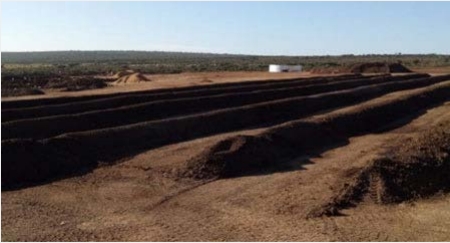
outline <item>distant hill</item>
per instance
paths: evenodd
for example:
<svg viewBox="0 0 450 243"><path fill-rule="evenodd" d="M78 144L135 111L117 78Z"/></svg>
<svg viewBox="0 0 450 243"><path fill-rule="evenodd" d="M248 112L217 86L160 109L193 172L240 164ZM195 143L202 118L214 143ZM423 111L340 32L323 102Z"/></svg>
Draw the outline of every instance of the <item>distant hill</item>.
<svg viewBox="0 0 450 243"><path fill-rule="evenodd" d="M162 74L188 72L233 71L266 71L269 64L283 64L292 65L301 64L306 71L316 68L337 68L358 63L376 62L401 63L408 68L421 67L427 67L450 66L450 55L425 55L352 55L330 56L268 56L198 53L143 51L52 51L50 52L2 52L2 82L23 79L29 80L34 78L42 80L57 76L68 76L110 74L129 69L148 74Z"/></svg>
<svg viewBox="0 0 450 243"><path fill-rule="evenodd" d="M182 60L203 59L226 58L234 58L251 57L251 56L223 54L197 53L173 52L149 51L47 51L45 52L2 52L2 63L19 63L23 64L30 63L80 63L103 62L114 62L118 61L125 62L147 62L153 60Z"/></svg>
<svg viewBox="0 0 450 243"><path fill-rule="evenodd" d="M161 63L159 64L172 63L197 64L206 62L212 65L216 63L233 62L250 62L262 64L278 63L289 64L302 64L307 65L311 64L338 65L344 63L377 61L378 62L389 61L387 62L402 61L408 65L433 64L441 64L450 63L450 55L439 55L435 54L423 55L403 55L399 54L387 55L352 55L330 56L268 56L246 55L224 54L200 53L172 52L150 51L50 51L46 52L2 52L2 64L25 64L38 63L57 64L80 63L120 63L139 64L146 63L150 64Z"/></svg>

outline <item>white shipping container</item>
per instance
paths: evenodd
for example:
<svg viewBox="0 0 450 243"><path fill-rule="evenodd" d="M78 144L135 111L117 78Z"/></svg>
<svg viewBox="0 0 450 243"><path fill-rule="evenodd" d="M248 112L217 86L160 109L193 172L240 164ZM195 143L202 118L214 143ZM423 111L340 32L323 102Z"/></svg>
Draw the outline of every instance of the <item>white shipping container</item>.
<svg viewBox="0 0 450 243"><path fill-rule="evenodd" d="M300 65L286 65L270 64L269 67L269 72L275 73L282 72L301 72L302 70L302 66Z"/></svg>
<svg viewBox="0 0 450 243"><path fill-rule="evenodd" d="M269 66L269 72L275 72L273 73L282 72L282 66L280 65L272 64L270 65Z"/></svg>

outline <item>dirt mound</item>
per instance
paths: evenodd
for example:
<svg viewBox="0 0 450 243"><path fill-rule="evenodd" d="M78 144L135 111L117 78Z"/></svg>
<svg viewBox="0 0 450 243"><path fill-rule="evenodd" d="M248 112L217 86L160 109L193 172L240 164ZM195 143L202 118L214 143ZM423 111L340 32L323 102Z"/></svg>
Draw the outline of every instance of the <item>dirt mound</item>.
<svg viewBox="0 0 450 243"><path fill-rule="evenodd" d="M255 136L238 136L223 140L209 148L199 155L189 160L186 170L179 173L183 178L185 176L197 179L229 178L233 177L257 174L262 174L277 171L281 171L292 170L292 165L287 162L299 155L299 151L305 152L323 146L334 144L342 141L342 138L338 136L331 131L323 128L315 124L302 123L291 129L274 129L268 132ZM298 137L292 137L293 133L312 138L307 141L298 139Z"/></svg>
<svg viewBox="0 0 450 243"><path fill-rule="evenodd" d="M331 67L315 67L310 70L311 73L316 74L349 74L351 73L349 68L347 67L338 66L335 66Z"/></svg>
<svg viewBox="0 0 450 243"><path fill-rule="evenodd" d="M266 168L274 165L276 153L280 148L270 143L267 139L250 136L239 136L224 140L205 150L204 152L188 161L187 169L179 174L184 177L189 177L197 179L208 179L234 177L245 174L251 174L255 172L255 169ZM260 151L264 151L262 155ZM265 150L262 148L268 148Z"/></svg>
<svg viewBox="0 0 450 243"><path fill-rule="evenodd" d="M411 88L416 88L435 83L440 79L447 80L447 77L433 77L424 79L401 82L390 82L376 89L371 86L366 88L343 91L306 98L291 99L220 110L205 113L126 125L82 132L74 132L30 143L30 147L43 145L49 150L40 157L32 156L23 159L20 148L24 147L19 140L8 141L8 154L2 154L5 178L2 174L2 185L35 182L64 174L68 171L77 171L77 166L86 163L93 166L99 161L114 161L153 148L194 138L252 127L256 127L262 124L273 124L292 119L297 119L301 116L333 107L353 104L391 92ZM259 173L273 169L282 170L285 159L291 159L293 155L298 156L310 151L332 145L343 141L332 134L352 135L369 131L426 107L449 98L450 89L447 83L416 90L394 98L368 105L361 105L347 113L322 119L307 121L303 120L278 126L258 136L243 139L237 139L204 153L206 162L202 162L202 157L192 162L190 168L194 177L198 174L208 174L203 168L220 168L226 168L211 176L230 177L246 174ZM72 163L73 167L58 165L66 163L55 159L63 151L71 151L71 159L81 161ZM233 152L227 153L216 162L207 160L216 156L227 145ZM33 178L23 173L9 173L19 167L25 170L33 170L35 174ZM49 164L56 164L55 170L48 174L38 172ZM78 126L77 122L70 121L72 126ZM2 132L8 131L2 123ZM125 143L121 141L133 141L133 143ZM33 165L21 166L21 163Z"/></svg>
<svg viewBox="0 0 450 243"><path fill-rule="evenodd" d="M1 91L1 96L4 97L20 96L31 95L40 95L45 94L43 91L37 88L2 88Z"/></svg>
<svg viewBox="0 0 450 243"><path fill-rule="evenodd" d="M43 138L69 132L90 130L147 121L151 121L178 116L189 116L184 121L202 119L204 123L222 119L240 120L240 124L233 122L229 123L223 122L212 127L216 131L221 129L230 130L244 126L256 126L266 123L276 123L297 117L303 113L312 112L316 109L331 108L327 102L318 102L318 99L334 101L333 105L341 105L352 101L353 95L338 95L339 93L315 95L314 97L300 96L304 94L315 94L319 91L341 90L340 84L350 85L354 87L361 84L367 84L386 81L383 79L366 79L368 80L321 86L315 86L304 89L289 89L279 92L262 92L245 94L241 93L216 97L202 97L190 99L172 100L166 100L162 102L154 102L130 106L123 106L117 109L111 109L79 114L71 114L63 116L24 120L2 124L3 132L3 139L18 138ZM375 90L371 86L363 88L371 90L355 96L358 100L372 97L372 91L377 93L382 90ZM402 82L394 83L388 82L388 86L402 86ZM204 112L202 117L193 118L193 113ZM420 81L415 80L415 85L425 82L425 84L430 84L426 80ZM267 109L277 110L267 115ZM171 123L172 128L168 128L168 131L172 130L176 123ZM298 106L300 99L304 106ZM185 122L177 121L180 126ZM50 124L60 124L54 127ZM404 75L396 78L404 78ZM338 102L343 99L343 103ZM45 114L40 111L40 115Z"/></svg>
<svg viewBox="0 0 450 243"><path fill-rule="evenodd" d="M259 89L270 89L278 87L284 87L300 83L307 85L318 83L322 83L322 84L344 80L348 80L362 78L362 75L352 74L346 75L336 75L332 77L310 77L300 78L282 79L258 80L244 81L236 83L218 83L208 86L196 86L198 85L183 87L165 88L152 90L148 90L127 92L127 96L140 95L159 95L172 93L171 98L175 96L180 98L195 95L201 95L194 92L204 92L203 95L208 95L229 92L232 90L243 92L244 91ZM123 96L123 94L114 93L110 94L92 95L87 96L65 97L46 98L31 100L24 100L2 101L2 109L14 109L47 106L61 105L76 102L82 102L93 101L96 99L115 98L119 96ZM103 79L107 82L115 81L117 79ZM180 93L185 94L180 96ZM2 89L4 85L2 82ZM47 80L43 83L46 84Z"/></svg>
<svg viewBox="0 0 450 243"><path fill-rule="evenodd" d="M125 102L120 102L121 108L96 111L78 114L68 114L63 116L51 117L42 117L38 119L31 119L27 121L23 121L2 124L4 129L3 134L3 139L18 138L43 138L69 132L96 129L146 121L155 120L177 116L188 115L201 112L206 112L220 109L237 107L256 103L273 101L279 99L285 99L305 95L309 95L341 90L348 88L360 87L360 85L367 85L385 82L394 77L387 78L369 78L358 80L323 85L294 87L281 90L228 94L219 96L205 97L199 97L188 99L163 100L165 102L158 102L142 103L126 107ZM2 113L4 121L8 120L8 116ZM46 115L45 111L40 110L39 115ZM21 110L21 116L26 115ZM259 122L262 119L256 119L255 122ZM59 124L57 127L50 124Z"/></svg>
<svg viewBox="0 0 450 243"><path fill-rule="evenodd" d="M224 175L229 175L236 171L237 167L241 164L241 167L246 167L246 163L239 163L243 160L247 160L252 159L249 153L241 153L245 151L244 147L247 147L251 144L256 142L256 144L251 145L255 147L267 145L264 141L259 141L251 136L238 136L232 138L226 139L219 142L211 147L206 149L204 152L188 161L187 170L180 172L180 175L200 179L211 179L226 176ZM234 156L238 153L242 156ZM227 160L231 163L226 163Z"/></svg>
<svg viewBox="0 0 450 243"><path fill-rule="evenodd" d="M120 71L116 73L111 77L114 79L118 79L122 77L130 75L134 73L136 73L132 70L123 70L125 71Z"/></svg>
<svg viewBox="0 0 450 243"><path fill-rule="evenodd" d="M416 104L422 104L424 108L426 103L432 104L437 99L446 97L448 90L441 93L429 90L406 95L401 99L393 99L374 104L367 103L349 111L327 115L315 118L308 118L292 123L286 123L270 129L256 136L239 136L225 140L208 149L203 153L189 161L187 171L182 173L182 175L198 178L223 178L260 173L273 170L278 171L283 170L284 162L297 156L305 155L315 150L341 143L346 143L348 137L372 131L377 128L382 127L406 115L414 113L420 107ZM353 190L358 187L354 185Z"/></svg>
<svg viewBox="0 0 450 243"><path fill-rule="evenodd" d="M407 68L399 63L374 62L370 63L359 63L345 66L335 67L321 67L313 68L310 72L317 74L324 74L345 73L352 73L356 74L369 73L408 73L413 72Z"/></svg>
<svg viewBox="0 0 450 243"><path fill-rule="evenodd" d="M94 89L98 89L106 87L107 85L104 81L100 79L88 78L80 78L82 79L77 79L67 84L64 90L65 91L78 91Z"/></svg>
<svg viewBox="0 0 450 243"><path fill-rule="evenodd" d="M333 199L324 205L311 211L308 217L330 216L339 215L339 209L350 207L365 199L372 201L378 204L386 204L395 203L422 198L441 192L450 192L450 122L446 122L437 127L388 150L385 154L374 160L366 167L360 170L347 171L344 177L351 178Z"/></svg>
<svg viewBox="0 0 450 243"><path fill-rule="evenodd" d="M57 142L49 140L43 141L38 141L30 139L24 140L12 140L2 141L1 145L3 149L2 157L10 162L2 164L2 190L19 187L23 184L27 184L46 180L57 177L63 174L69 174L75 171L79 172L97 165L97 161L91 157L96 152L90 150L89 146L85 146L73 140L68 139L64 139ZM23 178L20 180L17 178Z"/></svg>
<svg viewBox="0 0 450 243"><path fill-rule="evenodd" d="M439 191L450 191L450 121L445 125L441 125L439 128L425 134L403 145L388 152L386 156L375 161L371 173L370 182L375 183L372 187L372 195L377 203L392 203L429 196Z"/></svg>
<svg viewBox="0 0 450 243"><path fill-rule="evenodd" d="M143 74L139 73L131 73L133 74L126 75L121 77L113 83L116 84L126 84L144 82L151 81L150 79L146 78Z"/></svg>
<svg viewBox="0 0 450 243"><path fill-rule="evenodd" d="M45 76L34 77L30 77L19 75L3 75L2 73L1 80L1 96L4 97L25 96L30 95L39 95L45 93L41 90L50 79L59 78L55 77L50 78ZM3 102L2 100L2 107L4 110Z"/></svg>
<svg viewBox="0 0 450 243"><path fill-rule="evenodd" d="M350 67L350 72L353 73L409 73L412 71L410 70L399 63L390 63L374 62L372 63L363 63L355 64Z"/></svg>
<svg viewBox="0 0 450 243"><path fill-rule="evenodd" d="M66 77L68 78L57 79L53 79L48 82L45 87L45 88L50 89L62 89L62 91L79 91L93 89L98 89L106 87L107 85L104 79L102 79L91 77Z"/></svg>
<svg viewBox="0 0 450 243"><path fill-rule="evenodd" d="M201 79L200 82L201 83L214 83L214 81L205 77L206 78Z"/></svg>
<svg viewBox="0 0 450 243"><path fill-rule="evenodd" d="M94 96L82 96L72 102L74 97L59 99L62 102L50 103L50 102L58 99L42 99L29 101L11 102L2 102L2 117L3 121L28 118L39 116L47 116L71 113L73 114L91 110L99 110L134 104L161 100L190 98L202 96L211 96L219 94L227 94L258 91L266 91L291 87L297 87L318 84L324 84L334 83L338 81L362 80L368 78L363 78L359 75L341 75L341 76L330 78L311 78L286 81L282 80L265 82L260 84L254 84L248 85L248 83L231 85L221 85L217 84L210 87L203 87L193 86L186 88L175 88L135 92L125 94L102 97ZM28 105L23 107L8 109L12 103L21 103ZM415 74L408 77L413 78L418 78L429 77L426 75L419 75ZM27 106L34 102L36 105L32 107Z"/></svg>

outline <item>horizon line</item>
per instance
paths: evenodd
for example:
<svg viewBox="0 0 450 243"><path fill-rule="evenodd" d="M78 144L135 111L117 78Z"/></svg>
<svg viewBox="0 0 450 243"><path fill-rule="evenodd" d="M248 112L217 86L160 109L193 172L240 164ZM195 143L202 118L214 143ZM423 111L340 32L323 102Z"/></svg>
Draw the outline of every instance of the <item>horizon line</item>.
<svg viewBox="0 0 450 243"><path fill-rule="evenodd" d="M339 54L319 54L307 55L301 54L297 55L293 55L257 54L230 53L222 52L206 52L184 51L175 51L153 50L112 50L114 49L108 50L76 50L71 49L67 50L43 50L35 51L37 50L27 51L1 51L1 53L33 53L56 52L155 52L172 53L195 54L203 54L224 55L247 56L252 56L275 57L309 57L336 56L334 57L343 56L363 56L378 55L393 56L398 55L396 56L427 55L450 55L450 53L404 53L400 52L394 53L375 53L355 54L351 53Z"/></svg>

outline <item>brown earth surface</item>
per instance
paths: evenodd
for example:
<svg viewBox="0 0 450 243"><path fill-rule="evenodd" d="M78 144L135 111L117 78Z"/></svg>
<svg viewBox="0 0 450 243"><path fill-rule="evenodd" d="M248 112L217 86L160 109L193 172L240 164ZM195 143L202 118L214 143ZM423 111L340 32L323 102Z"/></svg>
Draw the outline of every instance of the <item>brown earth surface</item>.
<svg viewBox="0 0 450 243"><path fill-rule="evenodd" d="M450 66L446 66L442 67L431 67L417 68L411 69L415 72L422 73L428 73L433 75L434 74L439 74L450 73Z"/></svg>
<svg viewBox="0 0 450 243"><path fill-rule="evenodd" d="M366 73L410 73L411 71L406 67L399 63L375 62L369 62L367 63L358 63L341 66L329 67L316 67L311 70L311 73L319 74L334 73L353 73L357 74Z"/></svg>
<svg viewBox="0 0 450 243"><path fill-rule="evenodd" d="M146 90L152 90L164 88L169 88L197 86L226 83L234 83L241 82L244 80L259 80L263 81L273 79L287 79L320 76L324 76L324 74L319 75L317 74L310 74L309 72L291 73L249 72L206 72L202 73L191 73L169 74L145 74L144 77L152 82L140 82L130 83L126 85L112 85L103 89L79 91L80 92L61 92L57 90L47 89L43 89L45 94L39 97L35 96L2 97L2 101L45 98L62 97L82 96L91 95L98 95L116 93L122 93ZM97 78L113 79L117 79L122 77L131 73L132 71L114 74L110 76L100 76ZM329 76L336 76L332 74L325 74Z"/></svg>
<svg viewBox="0 0 450 243"><path fill-rule="evenodd" d="M115 74L120 77L115 81L112 83L115 85L126 85L136 83L147 82L151 81L151 80L141 73L137 72L133 73L121 76L120 74Z"/></svg>
<svg viewBox="0 0 450 243"><path fill-rule="evenodd" d="M32 130L12 139L2 139L2 241L450 241L450 213L447 176L449 172L448 139L450 127L450 77L407 76L401 77L348 77L328 79L323 78L252 84L245 86L228 86L178 92L131 94L123 98L93 99L74 102L62 99L53 104L20 106L2 109L2 114L10 120L2 122L2 132L10 133L15 126L33 127L42 124L42 132L35 134ZM119 118L122 111L148 105L158 112L149 116L136 112L135 118L104 124L108 119L102 112L107 109ZM388 176L371 184L358 184L360 176L366 170L372 171L374 161L380 161ZM47 128L61 123L69 113L79 116L81 122L94 123L84 131L74 130L70 127L53 130ZM181 109L185 103L205 98L204 108L196 110ZM350 198L352 202L343 205L341 196L365 187L359 198ZM397 198L396 188L404 189L402 200L374 200L374 198ZM164 113L168 104L172 104L174 113ZM415 170L416 165L433 170ZM289 90L296 90L288 99Z"/></svg>

